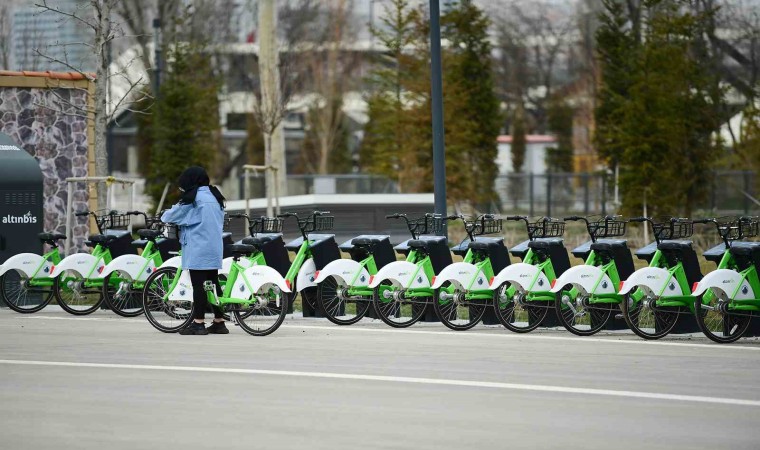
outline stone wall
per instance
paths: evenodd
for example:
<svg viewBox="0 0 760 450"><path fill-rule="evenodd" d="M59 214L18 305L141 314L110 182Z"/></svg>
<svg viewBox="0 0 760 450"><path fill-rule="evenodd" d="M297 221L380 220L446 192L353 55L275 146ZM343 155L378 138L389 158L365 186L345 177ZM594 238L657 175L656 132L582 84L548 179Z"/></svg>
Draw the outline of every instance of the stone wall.
<svg viewBox="0 0 760 450"><path fill-rule="evenodd" d="M22 148L36 158L40 165L44 178L44 209L45 215L44 230L65 233L67 197L66 177L82 177L88 175L88 125L85 113L88 99L88 89L62 88L6 87L0 86L0 131L10 136ZM72 249L85 250L84 242L89 232L87 218L74 218ZM80 183L75 187L73 211L88 210L89 193L86 184Z"/></svg>

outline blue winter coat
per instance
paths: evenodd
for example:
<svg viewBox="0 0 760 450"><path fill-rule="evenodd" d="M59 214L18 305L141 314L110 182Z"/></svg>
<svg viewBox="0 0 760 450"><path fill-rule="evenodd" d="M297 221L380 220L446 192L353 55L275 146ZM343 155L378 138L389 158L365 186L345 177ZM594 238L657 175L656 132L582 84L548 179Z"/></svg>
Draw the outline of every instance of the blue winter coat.
<svg viewBox="0 0 760 450"><path fill-rule="evenodd" d="M176 204L161 216L162 222L173 223L179 226L180 238L182 249L182 269L205 270L222 269L223 248L222 235L224 211L207 186L198 188L194 204Z"/></svg>

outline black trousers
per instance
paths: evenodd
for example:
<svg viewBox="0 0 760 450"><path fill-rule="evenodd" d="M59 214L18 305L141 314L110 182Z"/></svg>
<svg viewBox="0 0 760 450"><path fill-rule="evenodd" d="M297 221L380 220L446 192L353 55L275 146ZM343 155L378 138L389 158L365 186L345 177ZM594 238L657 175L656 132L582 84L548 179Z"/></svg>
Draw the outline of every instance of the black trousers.
<svg viewBox="0 0 760 450"><path fill-rule="evenodd" d="M193 270L189 270L193 289L193 307L192 314L194 319L203 320L205 316L205 311L208 306L212 306L215 318L223 318L223 312L220 308L209 304L204 286L205 281L212 281L216 286L217 295L222 296L222 291L218 279L218 271L214 269L212 270Z"/></svg>

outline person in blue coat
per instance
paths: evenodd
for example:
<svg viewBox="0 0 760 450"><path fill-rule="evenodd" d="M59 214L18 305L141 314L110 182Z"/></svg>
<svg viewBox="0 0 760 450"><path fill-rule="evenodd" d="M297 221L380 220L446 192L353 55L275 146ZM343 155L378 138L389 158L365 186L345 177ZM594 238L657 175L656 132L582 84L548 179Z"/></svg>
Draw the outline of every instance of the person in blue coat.
<svg viewBox="0 0 760 450"><path fill-rule="evenodd" d="M193 321L178 333L185 335L228 334L229 330L225 326L222 310L214 306L214 321L208 328L204 327L205 310L208 304L204 284L208 279L216 285L218 295L222 294L218 279L218 270L222 268L223 248L222 236L225 202L225 198L215 186L211 186L208 174L202 167L194 166L185 170L179 177L178 184L182 194L179 202L161 215L161 221L178 225L182 251L182 269L189 270L193 288Z"/></svg>

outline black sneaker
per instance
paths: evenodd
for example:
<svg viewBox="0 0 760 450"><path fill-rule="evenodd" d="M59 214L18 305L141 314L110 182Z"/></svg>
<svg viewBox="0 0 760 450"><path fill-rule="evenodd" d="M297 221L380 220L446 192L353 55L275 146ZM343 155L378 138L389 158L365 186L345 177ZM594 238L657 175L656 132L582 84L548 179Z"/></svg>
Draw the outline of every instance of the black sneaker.
<svg viewBox="0 0 760 450"><path fill-rule="evenodd" d="M206 331L210 334L229 334L229 331L226 326L224 322L213 322L210 326L206 328Z"/></svg>
<svg viewBox="0 0 760 450"><path fill-rule="evenodd" d="M197 323L193 321L187 326L179 331L179 335L205 335L209 334L203 323Z"/></svg>

